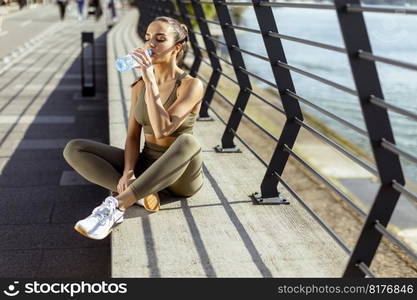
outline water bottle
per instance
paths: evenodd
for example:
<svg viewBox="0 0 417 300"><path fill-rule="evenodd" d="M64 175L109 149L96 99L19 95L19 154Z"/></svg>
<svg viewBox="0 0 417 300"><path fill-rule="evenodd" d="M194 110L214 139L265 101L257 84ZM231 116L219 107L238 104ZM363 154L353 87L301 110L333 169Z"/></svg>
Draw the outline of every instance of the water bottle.
<svg viewBox="0 0 417 300"><path fill-rule="evenodd" d="M131 54L129 54L118 58L116 61L116 67L119 72L124 72L129 70L139 65L137 61L135 60ZM152 49L146 49L149 55L152 56L153 52Z"/></svg>

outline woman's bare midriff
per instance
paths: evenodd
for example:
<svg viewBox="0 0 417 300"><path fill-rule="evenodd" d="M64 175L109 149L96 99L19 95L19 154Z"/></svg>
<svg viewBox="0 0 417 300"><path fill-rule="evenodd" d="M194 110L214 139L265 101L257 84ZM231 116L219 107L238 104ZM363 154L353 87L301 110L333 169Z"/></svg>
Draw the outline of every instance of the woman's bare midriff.
<svg viewBox="0 0 417 300"><path fill-rule="evenodd" d="M144 134L145 138L145 141L149 143L156 144L162 146L168 147L169 146L175 141L176 137L171 137L169 136L158 139L152 134Z"/></svg>

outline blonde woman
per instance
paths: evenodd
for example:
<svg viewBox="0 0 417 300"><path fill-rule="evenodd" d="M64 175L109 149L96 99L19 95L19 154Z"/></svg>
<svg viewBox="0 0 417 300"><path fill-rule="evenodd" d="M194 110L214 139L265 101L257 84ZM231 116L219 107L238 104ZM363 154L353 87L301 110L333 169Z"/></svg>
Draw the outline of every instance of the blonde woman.
<svg viewBox="0 0 417 300"><path fill-rule="evenodd" d="M66 161L79 173L88 180L116 192L111 196L106 197L102 204L95 208L89 216L75 224L74 228L84 236L94 239L103 239L111 232L114 225L122 222L125 210L135 203L143 206L149 211L158 211L160 207L159 191L165 189L174 196L190 197L202 188L204 180L202 169L202 160L201 147L192 131L196 117L199 112L205 88L200 80L189 75L180 68L187 47L188 31L185 25L170 17L162 16L154 19L147 28L144 47L133 50L134 57L138 62L142 76L132 84L131 103L128 124L128 131L124 149L86 139L74 139L68 142L63 152ZM145 142L141 153L139 147L142 128L143 129ZM149 48L153 50L151 57L145 50Z"/></svg>

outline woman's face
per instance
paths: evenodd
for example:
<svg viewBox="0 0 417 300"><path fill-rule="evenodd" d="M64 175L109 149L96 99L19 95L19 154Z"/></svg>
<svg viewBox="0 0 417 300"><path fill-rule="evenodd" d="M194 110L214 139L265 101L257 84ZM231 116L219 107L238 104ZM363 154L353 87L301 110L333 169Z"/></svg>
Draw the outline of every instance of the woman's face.
<svg viewBox="0 0 417 300"><path fill-rule="evenodd" d="M176 55L180 49L181 45L175 45L175 39L174 41L175 33L171 27L168 23L160 21L155 21L150 24L147 29L145 37L145 41L144 48L150 48L153 50L154 54L151 56L153 64L160 63L167 63L171 61L171 59L176 59Z"/></svg>

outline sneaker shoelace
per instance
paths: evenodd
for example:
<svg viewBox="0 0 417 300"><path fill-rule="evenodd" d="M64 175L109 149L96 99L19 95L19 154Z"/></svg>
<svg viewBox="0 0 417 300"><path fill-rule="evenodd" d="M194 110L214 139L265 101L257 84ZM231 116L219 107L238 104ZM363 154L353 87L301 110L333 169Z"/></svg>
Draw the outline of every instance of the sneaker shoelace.
<svg viewBox="0 0 417 300"><path fill-rule="evenodd" d="M94 217L96 217L101 225L104 225L106 218L107 218L111 215L114 215L114 212L116 208L113 202L110 201L110 199L105 199L102 204L94 209L92 213Z"/></svg>

